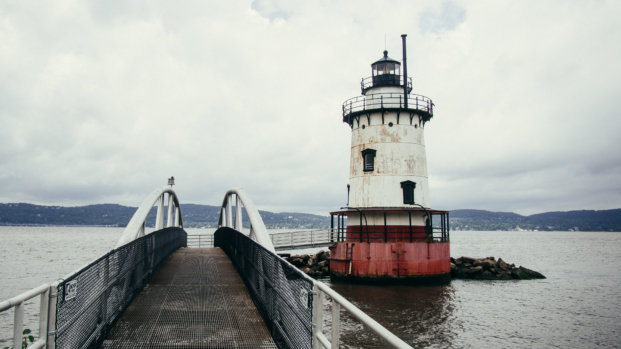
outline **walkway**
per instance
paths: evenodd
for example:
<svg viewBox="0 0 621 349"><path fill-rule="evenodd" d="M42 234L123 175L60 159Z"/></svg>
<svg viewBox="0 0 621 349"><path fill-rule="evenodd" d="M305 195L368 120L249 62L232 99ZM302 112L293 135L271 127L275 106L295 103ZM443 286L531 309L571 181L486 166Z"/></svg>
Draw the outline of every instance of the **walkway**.
<svg viewBox="0 0 621 349"><path fill-rule="evenodd" d="M128 308L111 331L101 348L271 348L277 348L264 322L253 303L245 286L226 254L219 248L182 248L173 253L160 268L149 283Z"/></svg>

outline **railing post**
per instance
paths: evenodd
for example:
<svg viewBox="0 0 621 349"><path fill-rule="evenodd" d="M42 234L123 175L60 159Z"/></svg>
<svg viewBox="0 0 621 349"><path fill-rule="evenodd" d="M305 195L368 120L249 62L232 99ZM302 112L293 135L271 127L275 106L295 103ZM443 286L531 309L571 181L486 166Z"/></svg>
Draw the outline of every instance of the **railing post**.
<svg viewBox="0 0 621 349"><path fill-rule="evenodd" d="M46 291L41 294L40 302L39 323L39 339L42 339L47 342L47 325L48 319L49 301L50 287Z"/></svg>
<svg viewBox="0 0 621 349"><path fill-rule="evenodd" d="M313 288L315 292L314 298L313 313L313 322L314 326L313 333L313 349L322 349L322 345L319 340L318 337L319 334L323 334L323 292L314 284Z"/></svg>
<svg viewBox="0 0 621 349"><path fill-rule="evenodd" d="M168 195L168 213L167 218L166 227L171 227L173 226L174 208L174 201L173 196L170 192Z"/></svg>
<svg viewBox="0 0 621 349"><path fill-rule="evenodd" d="M46 349L55 349L56 325L56 312L57 298L58 296L57 281L50 286L48 297L49 295L49 300L47 316L47 330L39 336L45 335L47 337L46 344Z"/></svg>
<svg viewBox="0 0 621 349"><path fill-rule="evenodd" d="M175 207L175 218L174 225L175 227L179 227L180 225L180 212L181 212L179 207Z"/></svg>
<svg viewBox="0 0 621 349"><path fill-rule="evenodd" d="M388 242L387 229L387 219L386 212L384 212L384 242L386 243Z"/></svg>
<svg viewBox="0 0 621 349"><path fill-rule="evenodd" d="M22 349L22 335L23 327L24 305L24 301L14 306L14 328L13 345L13 349Z"/></svg>
<svg viewBox="0 0 621 349"><path fill-rule="evenodd" d="M163 213L163 202L164 194L162 194L158 199L158 203L155 226L155 230L159 230L163 228L164 227L163 220L164 220Z"/></svg>
<svg viewBox="0 0 621 349"><path fill-rule="evenodd" d="M409 227L410 243L412 243L413 242L412 237L412 220L411 213L413 212L409 212Z"/></svg>
<svg viewBox="0 0 621 349"><path fill-rule="evenodd" d="M340 304L333 299L332 300L332 329L331 344L331 348L339 349L340 337Z"/></svg>
<svg viewBox="0 0 621 349"><path fill-rule="evenodd" d="M218 224L218 228L225 226L226 226L226 220L227 222L226 215L226 209L225 207L221 207L221 211L220 218Z"/></svg>
<svg viewBox="0 0 621 349"><path fill-rule="evenodd" d="M243 226L242 221L242 217L241 200L239 196L240 195L236 195L236 201L235 220L235 224L234 229L238 231L242 232Z"/></svg>
<svg viewBox="0 0 621 349"><path fill-rule="evenodd" d="M233 227L232 214L232 200L231 196L233 195L229 195L227 196L226 215L227 219L226 223L226 227L232 228Z"/></svg>

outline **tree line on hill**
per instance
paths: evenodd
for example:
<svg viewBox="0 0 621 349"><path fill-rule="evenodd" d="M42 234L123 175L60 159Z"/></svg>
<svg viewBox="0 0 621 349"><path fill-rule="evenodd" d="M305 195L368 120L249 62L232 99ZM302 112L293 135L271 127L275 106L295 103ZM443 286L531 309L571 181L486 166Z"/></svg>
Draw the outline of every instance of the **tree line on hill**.
<svg viewBox="0 0 621 349"><path fill-rule="evenodd" d="M560 212L549 212L524 216L515 213L505 212L493 212L482 210L471 210L455 210L450 212L449 221L451 230L455 231L464 230L485 231L504 230L563 231L621 231L621 209L599 210L587 210Z"/></svg>
<svg viewBox="0 0 621 349"><path fill-rule="evenodd" d="M137 208L113 204L102 204L73 207L35 205L24 203L0 203L0 225L25 225L102 226L125 227L129 222ZM259 212L265 224L268 229L319 229L329 227L329 217L303 213L276 213L260 210ZM182 204L182 211L184 226L188 228L216 228L219 217L220 206L189 204ZM147 218L147 227L154 227L157 208L153 207ZM248 228L248 219L246 213L242 210L244 225Z"/></svg>
<svg viewBox="0 0 621 349"><path fill-rule="evenodd" d="M550 212L524 216L514 213L464 209L450 211L450 231L471 230L479 231L510 230L570 231L621 231L621 209L603 210L589 210L562 212ZM52 225L107 226L123 227L127 225L137 208L113 204L101 204L76 207L46 206L21 203L0 204L0 225ZM267 229L324 229L330 227L330 217L303 213L277 213L266 211L259 211ZM190 204L182 204L182 210L184 226L188 228L216 228L219 217L220 206ZM147 226L153 227L155 223L156 211L154 206L147 219ZM248 219L243 211L243 220L247 228Z"/></svg>

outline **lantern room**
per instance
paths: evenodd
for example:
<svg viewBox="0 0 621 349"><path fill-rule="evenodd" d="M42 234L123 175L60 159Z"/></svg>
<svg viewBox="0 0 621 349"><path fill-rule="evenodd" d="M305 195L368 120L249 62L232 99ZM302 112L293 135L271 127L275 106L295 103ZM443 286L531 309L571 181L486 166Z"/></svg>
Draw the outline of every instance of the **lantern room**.
<svg viewBox="0 0 621 349"><path fill-rule="evenodd" d="M375 62L371 64L372 70L372 81L373 87L382 86L388 86L393 85L397 86L401 85L400 81L401 75L401 63L387 56L388 51L384 51L384 57Z"/></svg>

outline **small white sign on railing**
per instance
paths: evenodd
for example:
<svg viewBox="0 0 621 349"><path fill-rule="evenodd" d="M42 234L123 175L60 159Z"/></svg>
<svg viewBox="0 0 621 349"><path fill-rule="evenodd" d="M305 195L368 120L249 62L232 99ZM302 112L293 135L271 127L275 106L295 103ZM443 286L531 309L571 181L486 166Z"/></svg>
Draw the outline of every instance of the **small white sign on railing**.
<svg viewBox="0 0 621 349"><path fill-rule="evenodd" d="M65 284L65 298L64 296L65 301L75 298L77 294L77 280L73 280Z"/></svg>
<svg viewBox="0 0 621 349"><path fill-rule="evenodd" d="M301 289L300 296L300 300L302 304L305 308L306 309L308 309L308 291L304 289Z"/></svg>

